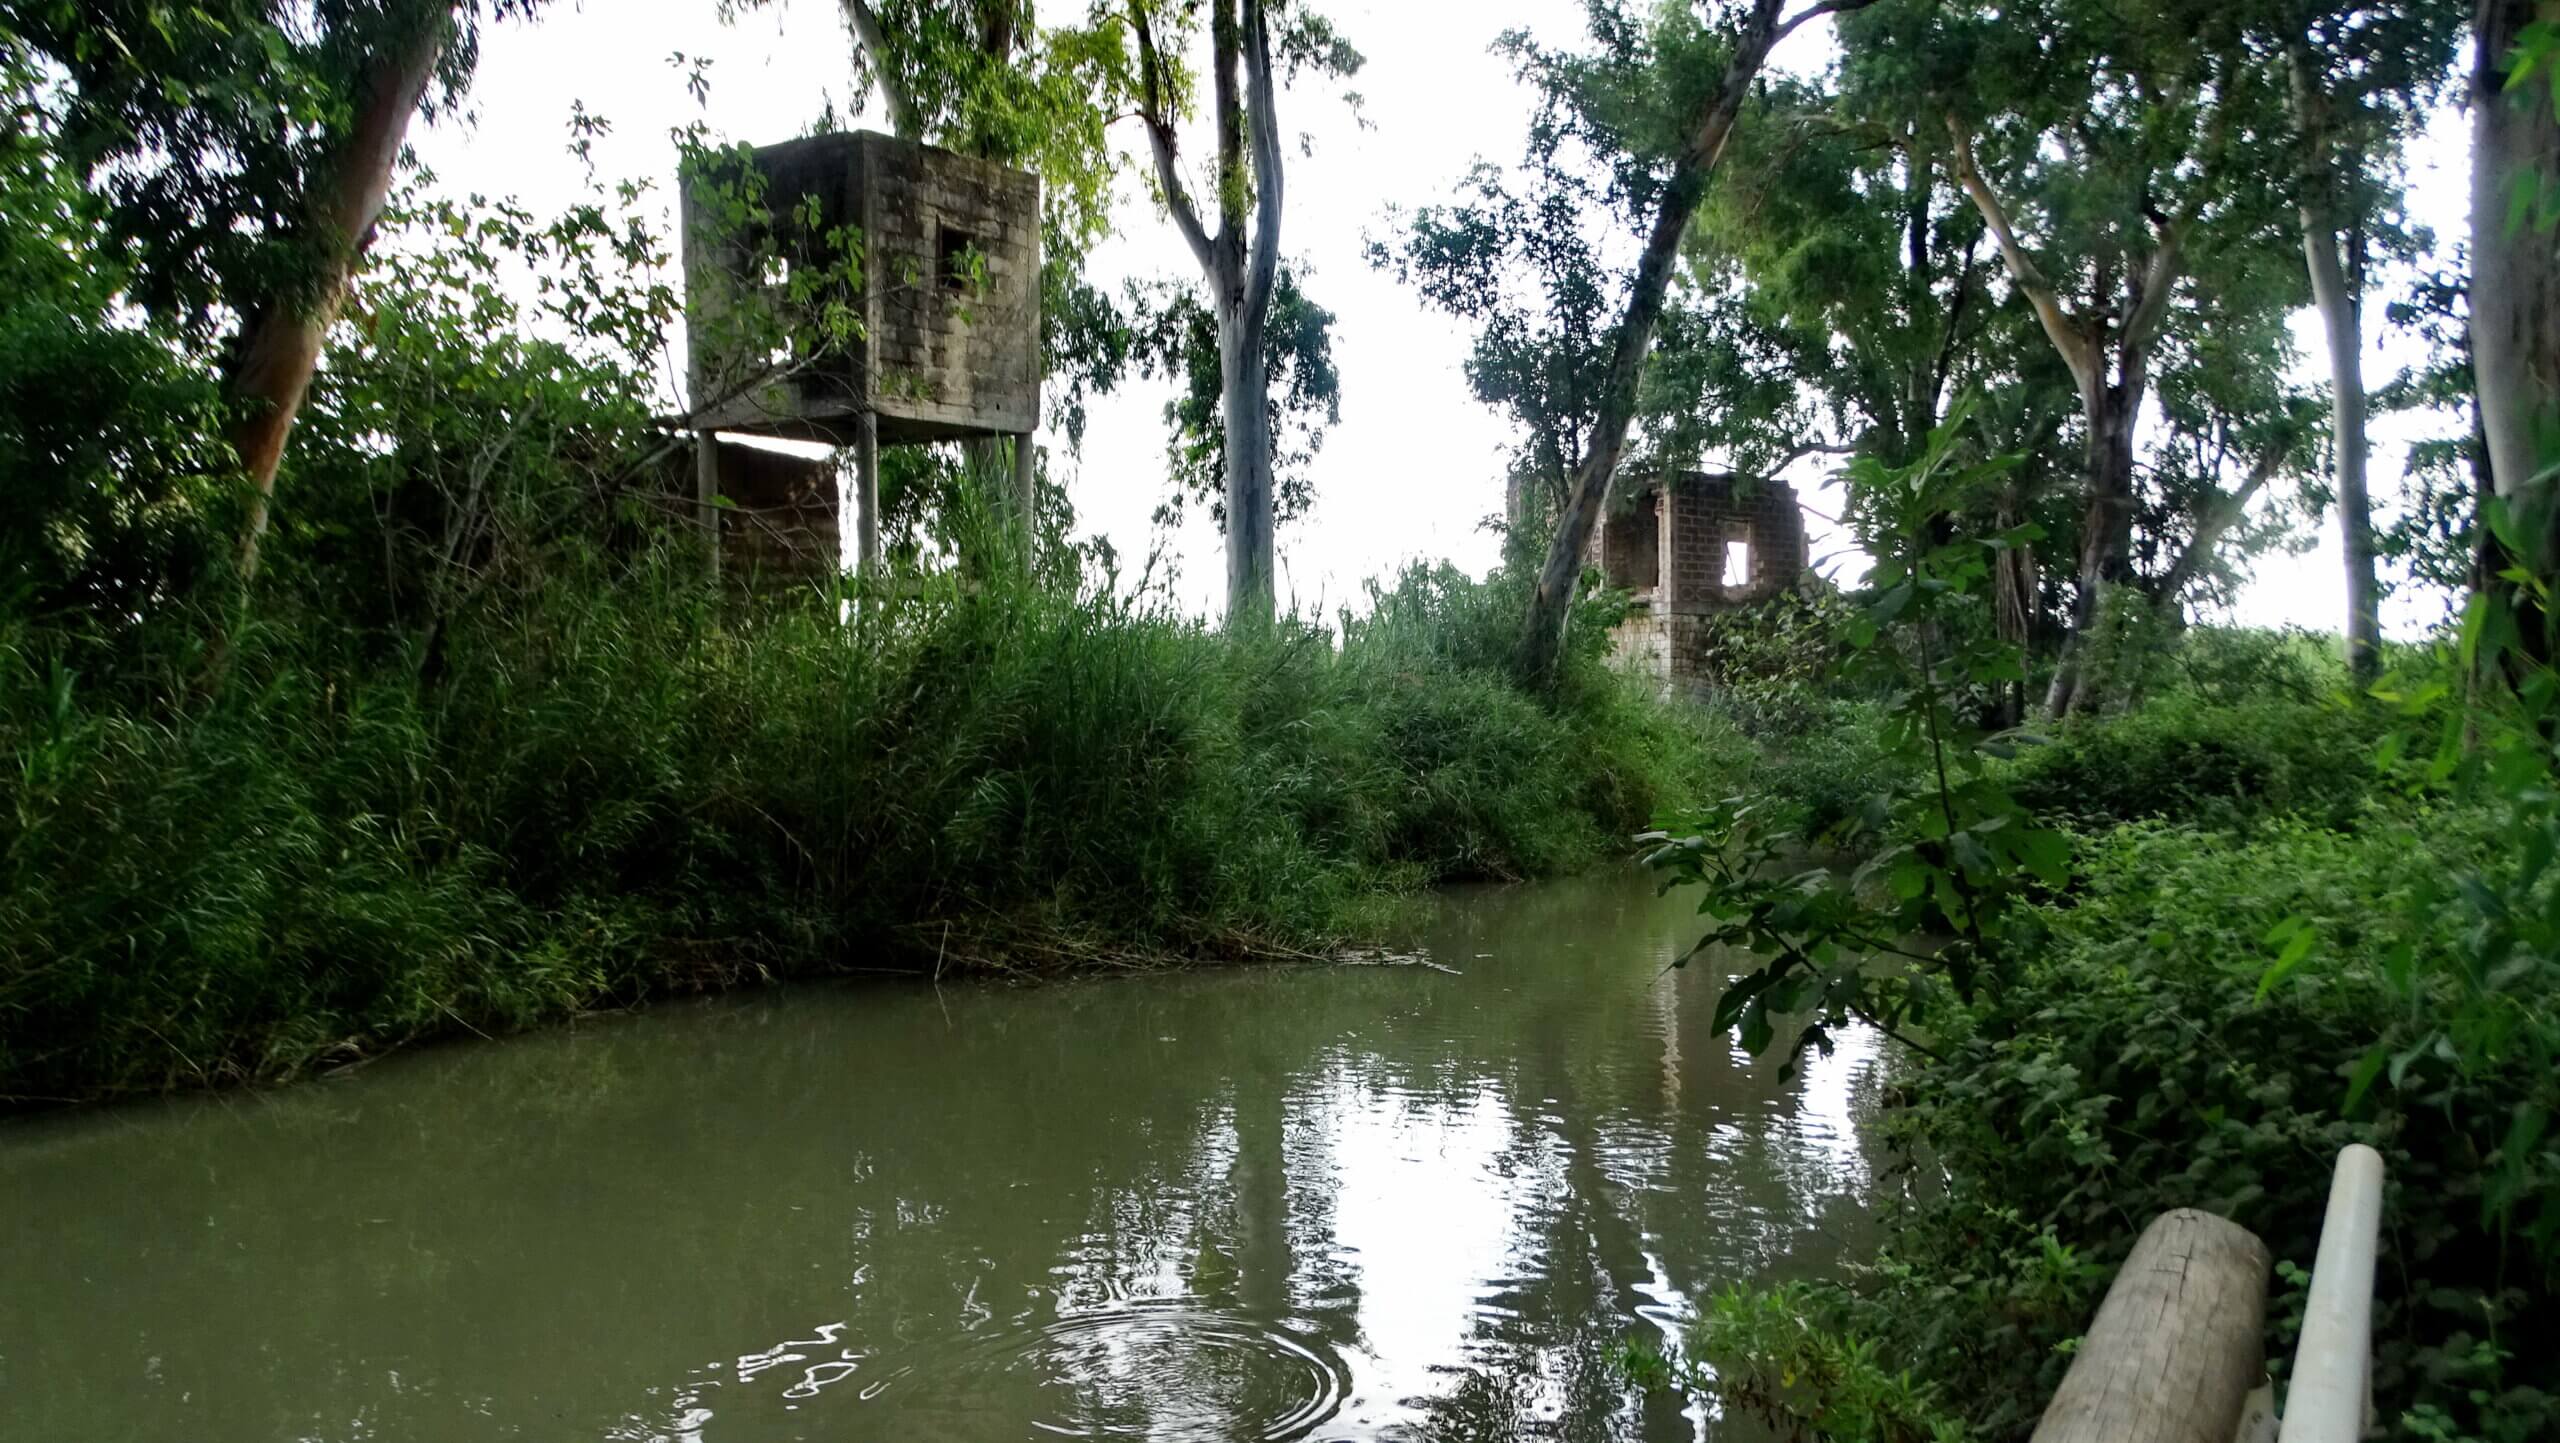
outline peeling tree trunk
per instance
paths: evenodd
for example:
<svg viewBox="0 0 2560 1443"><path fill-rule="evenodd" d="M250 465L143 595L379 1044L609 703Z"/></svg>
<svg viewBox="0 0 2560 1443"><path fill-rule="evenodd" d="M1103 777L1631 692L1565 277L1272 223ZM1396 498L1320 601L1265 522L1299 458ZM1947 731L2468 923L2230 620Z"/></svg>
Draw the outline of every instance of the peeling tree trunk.
<svg viewBox="0 0 2560 1443"><path fill-rule="evenodd" d="M1573 598L1594 528L1602 512L1632 423L1639 380L1663 306L1681 241L1711 181L1749 86L1777 40L1816 10L1780 26L1781 0L1756 0L1717 90L1701 107L1663 193L1616 332L1610 365L1603 380L1590 441L1573 477L1531 597L1518 650L1519 674L1533 687L1553 681Z"/></svg>
<svg viewBox="0 0 2560 1443"><path fill-rule="evenodd" d="M228 388L239 415L228 436L254 489L238 557L243 582L254 577L280 459L319 360L327 331L337 315L384 204L407 129L451 32L451 10L439 10L375 67L360 98L354 124L316 195L306 237L325 257L317 293L309 298L277 296L244 310L249 317L236 341Z"/></svg>
<svg viewBox="0 0 2560 1443"><path fill-rule="evenodd" d="M2477 57L2472 94L2473 144L2470 334L2482 428L2492 484L2499 498L2521 498L2528 490L2549 491L2535 482L2554 459L2537 447L2536 432L2560 417L2560 258L2550 234L2528 223L2508 224L2513 186L2547 184L2560 174L2560 124L2540 83L2507 94L2507 57L2522 30L2532 22L2560 23L2560 0L2481 0L2475 11ZM2545 576L2553 573L2560 548L2546 535L2542 555L2526 560ZM2546 524L2560 524L2559 507Z"/></svg>
<svg viewBox="0 0 2560 1443"><path fill-rule="evenodd" d="M2367 475L2369 452L2366 391L2361 366L2360 290L2340 258L2337 224L2327 202L2334 189L2334 172L2325 131L2326 100L2306 44L2289 46L2292 103L2306 152L2299 210L2307 269L2330 360L2332 393L2333 483L2341 537L2346 589L2345 643L2350 679L2360 688L2373 682L2379 665L2378 587Z"/></svg>
<svg viewBox="0 0 2560 1443"><path fill-rule="evenodd" d="M1275 492L1267 400L1267 360L1264 343L1268 312L1247 313L1241 305L1220 304L1217 317L1222 381L1222 413L1228 456L1226 483L1226 549L1229 585L1228 615L1271 616L1276 602Z"/></svg>

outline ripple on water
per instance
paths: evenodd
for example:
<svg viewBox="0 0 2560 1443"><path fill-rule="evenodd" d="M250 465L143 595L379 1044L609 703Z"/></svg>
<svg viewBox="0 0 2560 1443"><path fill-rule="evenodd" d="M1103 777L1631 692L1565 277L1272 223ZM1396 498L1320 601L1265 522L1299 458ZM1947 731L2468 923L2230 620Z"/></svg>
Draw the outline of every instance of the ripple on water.
<svg viewBox="0 0 2560 1443"><path fill-rule="evenodd" d="M1249 1438L1279 1443L1300 1438L1332 1417L1341 1408L1351 1382L1348 1368L1329 1346L1280 1324L1243 1317L1191 1297L1126 1301L1027 1327L992 1326L908 1356L862 1391L861 1398L929 1412L951 1407L963 1412L992 1392L989 1374L1001 1374L1067 1406L1061 1415L1028 1420L1042 1435L1069 1438L1189 1437Z"/></svg>

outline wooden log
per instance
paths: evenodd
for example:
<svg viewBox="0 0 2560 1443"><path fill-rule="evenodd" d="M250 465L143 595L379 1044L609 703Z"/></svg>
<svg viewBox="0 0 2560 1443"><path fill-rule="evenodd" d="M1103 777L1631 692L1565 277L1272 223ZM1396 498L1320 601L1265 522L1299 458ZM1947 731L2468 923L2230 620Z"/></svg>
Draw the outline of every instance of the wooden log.
<svg viewBox="0 0 2560 1443"><path fill-rule="evenodd" d="M2254 1234L2225 1219L2188 1208L2163 1214L2146 1229L2113 1283L2033 1436L2034 1443L2232 1443L2246 1400L2263 1376L2262 1332L2270 1253Z"/></svg>
<svg viewBox="0 0 2560 1443"><path fill-rule="evenodd" d="M2334 1172L2292 1377L2282 1413L2280 1443L2353 1443L2364 1434L2369 1405L2370 1321L2385 1165L2377 1151L2360 1143L2343 1149Z"/></svg>

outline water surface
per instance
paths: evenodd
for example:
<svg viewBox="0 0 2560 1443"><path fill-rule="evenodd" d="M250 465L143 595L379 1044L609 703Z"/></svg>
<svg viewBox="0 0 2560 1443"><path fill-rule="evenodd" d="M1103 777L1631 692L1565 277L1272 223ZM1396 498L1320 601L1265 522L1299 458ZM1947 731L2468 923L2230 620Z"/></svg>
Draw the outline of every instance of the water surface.
<svg viewBox="0 0 2560 1443"><path fill-rule="evenodd" d="M8 1438L193 1442L529 1439L776 1443L781 1440L1692 1438L1747 1435L1671 1398L1630 1393L1612 1359L1627 1339L1671 1337L1688 1302L1732 1281L1822 1270L1861 1226L1877 1162L1858 1131L1877 1081L1875 1040L1855 1035L1786 1084L1710 1030L1717 976L1663 969L1695 937L1684 907L1630 874L1446 896L1422 904L1408 944L1434 965L1230 969L1052 984L803 987L606 1019L524 1038L419 1051L302 1088L30 1118L0 1128L0 1414Z"/></svg>

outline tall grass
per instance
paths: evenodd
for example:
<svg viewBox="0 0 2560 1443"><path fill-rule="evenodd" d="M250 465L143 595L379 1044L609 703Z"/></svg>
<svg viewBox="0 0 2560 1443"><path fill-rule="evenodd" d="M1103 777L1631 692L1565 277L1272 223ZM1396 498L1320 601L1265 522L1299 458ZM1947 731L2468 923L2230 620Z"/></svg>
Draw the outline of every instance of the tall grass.
<svg viewBox="0 0 2560 1443"><path fill-rule="evenodd" d="M954 583L840 615L820 598L742 606L690 583L672 560L605 580L557 579L540 596L458 619L427 667L413 645L298 619L235 635L223 685L209 698L186 688L195 633L170 623L146 643L21 623L0 632L0 741L13 775L0 826L0 1094L19 1102L292 1075L426 1035L520 1027L577 1010L758 978L877 969L1026 968L1320 951L1379 890L1459 878L1536 876L1598 860L1687 790L1703 759L1679 716L1629 692L1586 649L1554 698L1523 695L1497 666L1515 603L1502 586L1419 569L1382 588L1341 637L1298 623L1235 639L1108 592Z"/></svg>

